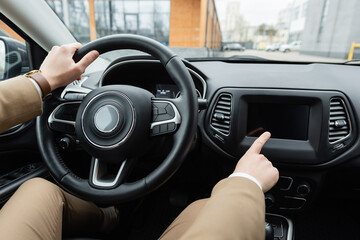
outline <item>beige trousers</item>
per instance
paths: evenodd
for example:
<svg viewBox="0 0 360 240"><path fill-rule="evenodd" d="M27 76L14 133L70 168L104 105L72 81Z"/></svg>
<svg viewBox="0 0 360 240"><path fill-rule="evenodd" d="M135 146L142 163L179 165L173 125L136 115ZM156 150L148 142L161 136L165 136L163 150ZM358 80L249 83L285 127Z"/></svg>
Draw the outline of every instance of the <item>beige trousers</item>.
<svg viewBox="0 0 360 240"><path fill-rule="evenodd" d="M65 236L68 233L79 235L99 231L104 219L104 215L100 208L94 204L80 199L67 193L54 184L40 178L35 178L23 183L16 192L0 211L0 239L12 240L33 239L40 239L44 240L55 239L62 239L62 232ZM164 240L179 238L192 224L197 214L202 208L207 200L200 200L192 204L186 208L168 228L160 238Z"/></svg>

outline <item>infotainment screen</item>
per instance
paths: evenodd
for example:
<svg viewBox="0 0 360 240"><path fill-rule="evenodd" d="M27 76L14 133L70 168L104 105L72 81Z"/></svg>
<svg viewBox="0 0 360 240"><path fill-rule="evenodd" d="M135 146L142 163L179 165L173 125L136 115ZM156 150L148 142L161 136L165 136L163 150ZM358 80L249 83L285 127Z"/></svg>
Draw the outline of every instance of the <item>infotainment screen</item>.
<svg viewBox="0 0 360 240"><path fill-rule="evenodd" d="M307 105L285 104L252 103L248 103L247 135L256 137L260 136L263 132L267 131L271 132L272 138L284 139L303 140L308 140L309 111L310 107Z"/></svg>

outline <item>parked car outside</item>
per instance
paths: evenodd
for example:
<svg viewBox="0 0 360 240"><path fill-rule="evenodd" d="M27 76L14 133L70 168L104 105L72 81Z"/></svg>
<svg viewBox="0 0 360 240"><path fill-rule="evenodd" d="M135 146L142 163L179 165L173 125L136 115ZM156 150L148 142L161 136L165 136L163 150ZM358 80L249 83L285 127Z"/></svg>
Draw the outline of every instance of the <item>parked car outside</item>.
<svg viewBox="0 0 360 240"><path fill-rule="evenodd" d="M277 44L279 43L275 44L268 45L265 47L265 51L273 51L271 52L275 51L279 51L281 44Z"/></svg>
<svg viewBox="0 0 360 240"><path fill-rule="evenodd" d="M245 46L244 48L241 44L237 43L228 43L230 44L225 44L223 47L223 51L229 51L233 50L238 51L245 51Z"/></svg>
<svg viewBox="0 0 360 240"><path fill-rule="evenodd" d="M281 45L281 46L279 50L280 51L286 53L286 52L295 51L299 51L301 46L301 41L295 41L289 44L287 44Z"/></svg>

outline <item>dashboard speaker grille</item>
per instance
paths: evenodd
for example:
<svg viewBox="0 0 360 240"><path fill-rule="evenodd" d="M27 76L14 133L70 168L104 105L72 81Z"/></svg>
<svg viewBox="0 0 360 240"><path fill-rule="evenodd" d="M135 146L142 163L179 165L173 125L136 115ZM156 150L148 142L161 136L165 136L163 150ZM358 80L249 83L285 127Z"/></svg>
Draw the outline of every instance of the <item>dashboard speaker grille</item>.
<svg viewBox="0 0 360 240"><path fill-rule="evenodd" d="M218 98L218 99L214 107L211 118L211 123L210 123L213 128L226 135L228 135L230 131L231 110L232 99L232 95L228 93L222 93Z"/></svg>
<svg viewBox="0 0 360 240"><path fill-rule="evenodd" d="M330 143L334 143L345 138L350 134L351 128L349 116L345 105L342 99L340 98L332 98L330 101L330 107L329 128L329 141Z"/></svg>

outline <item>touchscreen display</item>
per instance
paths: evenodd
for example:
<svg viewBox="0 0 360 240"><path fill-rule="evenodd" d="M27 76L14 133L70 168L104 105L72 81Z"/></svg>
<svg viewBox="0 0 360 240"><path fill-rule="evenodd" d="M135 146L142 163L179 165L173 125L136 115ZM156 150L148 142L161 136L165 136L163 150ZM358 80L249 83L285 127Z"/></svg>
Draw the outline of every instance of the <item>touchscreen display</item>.
<svg viewBox="0 0 360 240"><path fill-rule="evenodd" d="M267 131L271 132L272 138L286 139L301 140L308 140L309 105L278 104L256 103L249 103L248 106L247 132L247 136L252 136L256 137L260 136L263 132Z"/></svg>

